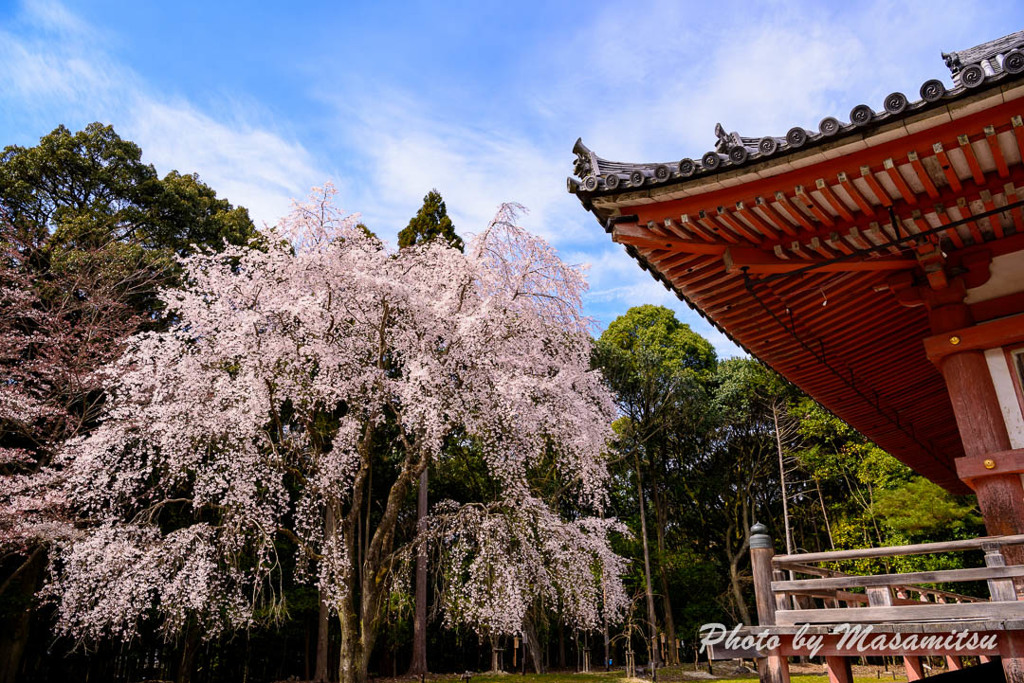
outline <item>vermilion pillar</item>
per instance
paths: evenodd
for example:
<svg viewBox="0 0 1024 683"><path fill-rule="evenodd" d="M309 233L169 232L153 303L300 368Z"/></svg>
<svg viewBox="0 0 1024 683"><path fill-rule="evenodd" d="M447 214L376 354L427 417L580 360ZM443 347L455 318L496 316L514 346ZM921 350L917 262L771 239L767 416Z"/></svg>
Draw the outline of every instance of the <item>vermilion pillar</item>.
<svg viewBox="0 0 1024 683"><path fill-rule="evenodd" d="M940 369L945 379L963 443L966 462L958 464L962 473L970 465L969 471L985 474L969 480L978 498L988 532L993 535L1016 534L1024 532L1024 490L1019 473L1005 471L1016 468L1011 464L998 461L1015 460L1007 454L1012 450L1001 409L983 351L969 350L949 355L940 361Z"/></svg>
<svg viewBox="0 0 1024 683"><path fill-rule="evenodd" d="M985 348L998 347L1006 341L1008 325L973 325L967 305L953 304L933 310L930 315L934 336L926 341L926 349L944 376L966 455L957 462L958 472L975 491L989 533L995 535L1024 534L1024 486L1021 481L1018 452L1013 451L1000 404L984 353ZM1018 332L1024 337L1024 326Z"/></svg>
<svg viewBox="0 0 1024 683"><path fill-rule="evenodd" d="M959 476L975 490L988 533L992 535L1024 534L1024 486L1020 475L1024 470L1024 449L1013 450L1000 402L984 352L988 349L1000 348L1024 337L1024 316L1018 315L975 326L966 305L957 303L934 309L930 313L934 336L925 341L926 350L943 374L966 454L956 462ZM1024 634L1018 631L1008 631L1000 637L1000 649L1005 679L1012 683L1024 683ZM1008 564L1024 564L1024 546L1004 546L1003 554Z"/></svg>

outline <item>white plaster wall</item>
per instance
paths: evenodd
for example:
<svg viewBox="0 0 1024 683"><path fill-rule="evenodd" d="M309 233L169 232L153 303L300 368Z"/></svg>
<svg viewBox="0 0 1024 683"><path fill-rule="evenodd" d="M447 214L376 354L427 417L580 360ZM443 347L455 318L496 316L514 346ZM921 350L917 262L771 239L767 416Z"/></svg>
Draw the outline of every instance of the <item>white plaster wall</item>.
<svg viewBox="0 0 1024 683"><path fill-rule="evenodd" d="M986 350L985 355L1003 415L1012 448L1016 449L1024 448L1024 415L1016 394L1010 368L1002 348Z"/></svg>
<svg viewBox="0 0 1024 683"><path fill-rule="evenodd" d="M990 268L991 276L986 283L978 287L967 290L966 303L971 304L980 302L1015 293L1024 291L1024 250L993 257Z"/></svg>

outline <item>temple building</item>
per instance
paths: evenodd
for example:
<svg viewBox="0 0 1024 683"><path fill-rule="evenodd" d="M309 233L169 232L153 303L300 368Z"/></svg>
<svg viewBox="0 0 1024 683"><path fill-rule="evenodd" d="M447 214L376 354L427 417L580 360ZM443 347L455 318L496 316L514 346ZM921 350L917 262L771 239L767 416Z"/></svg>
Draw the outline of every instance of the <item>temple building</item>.
<svg viewBox="0 0 1024 683"><path fill-rule="evenodd" d="M957 669L964 654L1000 659L1007 681L1024 682L1024 543L1024 45L1024 30L972 48L942 55L953 79L951 89L938 79L923 83L915 100L895 91L878 108L858 104L843 121L827 115L814 132L797 126L780 136L747 137L717 126L715 148L702 156L663 163L608 162L577 141L575 172L568 189L641 267L754 357L761 360L910 467L952 493L976 493L989 537L938 544L777 556L763 528L750 540L759 619L749 632L767 629L782 643L760 660L762 681L788 681L787 657L799 654L791 640L802 624L827 637L824 651L833 681L850 680L849 657L864 654L843 647L836 624L870 624L876 632L918 636L964 629L996 636L998 646L967 651L944 647L889 648L886 653L904 656L910 680L923 676L919 655L942 655ZM985 568L855 577L821 565L854 558L978 550L985 550ZM988 580L988 600L927 588L941 583Z"/></svg>

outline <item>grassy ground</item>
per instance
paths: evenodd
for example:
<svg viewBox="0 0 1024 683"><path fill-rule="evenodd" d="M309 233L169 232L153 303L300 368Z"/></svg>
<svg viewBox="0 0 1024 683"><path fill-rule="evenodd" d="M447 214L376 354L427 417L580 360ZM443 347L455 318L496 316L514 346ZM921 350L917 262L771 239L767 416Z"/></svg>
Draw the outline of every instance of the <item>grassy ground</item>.
<svg viewBox="0 0 1024 683"><path fill-rule="evenodd" d="M471 676L471 683L651 683L649 678L627 679L621 671L604 672L604 671L588 673L554 672L540 675L532 674L481 674ZM658 670L658 683L677 683L706 680L718 683L748 683L759 680L754 673L738 673L723 662L716 667L716 676L710 677L704 669L695 673L691 667L672 667ZM894 677L893 672L884 670L879 667L854 666L854 683L906 682L902 670L897 670ZM794 665L791 670L791 683L828 683L828 678L820 665ZM428 678L428 683L459 683L459 677L439 676Z"/></svg>

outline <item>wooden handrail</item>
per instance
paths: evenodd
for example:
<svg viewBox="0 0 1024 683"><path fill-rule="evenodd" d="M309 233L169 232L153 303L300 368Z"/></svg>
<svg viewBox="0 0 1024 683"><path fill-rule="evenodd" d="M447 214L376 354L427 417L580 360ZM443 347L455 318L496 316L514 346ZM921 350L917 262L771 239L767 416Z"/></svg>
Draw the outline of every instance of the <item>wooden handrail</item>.
<svg viewBox="0 0 1024 683"><path fill-rule="evenodd" d="M987 567L929 571L875 575L850 575L813 579L778 581L772 582L771 586L774 591L795 591L807 589L840 589L875 586L885 586L906 587L916 591L928 591L933 589L915 587L914 584L925 583L946 583L987 580L993 578L1009 578L1024 576L1024 565L1013 565L1004 567Z"/></svg>
<svg viewBox="0 0 1024 683"><path fill-rule="evenodd" d="M866 559L897 556L930 554L944 552L954 552L981 549L988 544L1005 545L1013 545L1024 544L1024 534L1018 535L981 537L972 539L910 545L869 548L774 556L771 561L776 568L785 569L792 563L803 564L814 562L827 562L856 559Z"/></svg>
<svg viewBox="0 0 1024 683"><path fill-rule="evenodd" d="M783 610L777 612L777 625L837 623L885 623L903 621L942 621L972 619L990 620L994 622L1024 619L1024 602L983 602L981 603L947 604L925 604L905 606L853 608Z"/></svg>

